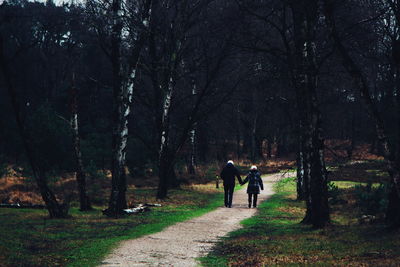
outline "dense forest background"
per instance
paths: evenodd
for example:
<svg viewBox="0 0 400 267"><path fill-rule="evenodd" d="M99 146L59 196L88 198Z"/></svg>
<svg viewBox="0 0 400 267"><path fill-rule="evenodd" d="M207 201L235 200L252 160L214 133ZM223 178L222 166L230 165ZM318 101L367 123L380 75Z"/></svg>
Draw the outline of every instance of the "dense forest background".
<svg viewBox="0 0 400 267"><path fill-rule="evenodd" d="M329 220L329 214L320 214L325 207L323 196L315 195L315 191L324 192L327 181L323 152L336 160L352 159L356 148L362 146L365 152L370 152L387 161L392 180L391 207L399 209L398 178L400 84L400 5L396 0L334 1L285 1L281 0L247 1L204 0L192 1L94 1L57 4L49 0L45 3L11 0L0 5L1 78L0 83L0 160L3 172L10 172L10 165L24 176L34 176L46 204L56 209L49 214L56 217L65 213L59 203L68 198L68 190L53 196L50 187L68 174L77 173L81 208L90 207L86 190L94 187L98 181L113 174L108 214L115 214L125 206L126 179L137 177L158 185L157 197L167 197L168 189L205 174L205 166L215 166L214 176L227 160L255 163L281 158L297 162L298 178L316 186L300 188L299 197L307 200L311 221L317 227ZM313 207L321 219L313 220ZM399 214L392 219L399 222ZM313 204L320 201L322 208Z"/></svg>

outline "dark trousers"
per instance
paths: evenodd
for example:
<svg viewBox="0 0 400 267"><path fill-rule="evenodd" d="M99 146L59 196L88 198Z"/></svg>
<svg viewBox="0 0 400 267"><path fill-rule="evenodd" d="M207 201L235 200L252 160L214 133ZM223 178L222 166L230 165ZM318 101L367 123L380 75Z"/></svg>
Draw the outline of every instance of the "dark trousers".
<svg viewBox="0 0 400 267"><path fill-rule="evenodd" d="M257 196L259 195L255 194L248 194L248 206L250 209L251 205L252 203L253 205L253 207L257 207Z"/></svg>
<svg viewBox="0 0 400 267"><path fill-rule="evenodd" d="M232 205L233 194L235 185L224 185L224 197L225 207L231 207Z"/></svg>

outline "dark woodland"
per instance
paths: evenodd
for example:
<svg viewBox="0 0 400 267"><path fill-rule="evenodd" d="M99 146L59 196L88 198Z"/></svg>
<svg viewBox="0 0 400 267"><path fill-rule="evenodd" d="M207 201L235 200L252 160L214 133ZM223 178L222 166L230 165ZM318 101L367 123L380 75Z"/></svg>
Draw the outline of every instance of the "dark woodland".
<svg viewBox="0 0 400 267"><path fill-rule="evenodd" d="M189 183L197 183L207 166L222 166L230 159L247 165L278 160L288 161L296 172L297 199L305 203L306 210L301 223L323 229L331 224L329 195L330 165L334 162L346 162L357 159L355 152L360 146L380 161L388 178L384 220L387 227L397 229L400 225L400 0L184 0L180 1L132 0L93 0L60 3L52 1L5 0L0 6L0 175L7 175L12 169L29 178L40 198L37 204L44 204L50 218L69 218L70 205L78 205L81 211L90 211L98 204L92 200L93 186L105 180L107 185L103 214L107 217L121 218L129 204L128 185L132 179L148 180L156 189L153 193L158 200L170 199L169 191ZM73 177L73 185L63 187L62 177Z"/></svg>

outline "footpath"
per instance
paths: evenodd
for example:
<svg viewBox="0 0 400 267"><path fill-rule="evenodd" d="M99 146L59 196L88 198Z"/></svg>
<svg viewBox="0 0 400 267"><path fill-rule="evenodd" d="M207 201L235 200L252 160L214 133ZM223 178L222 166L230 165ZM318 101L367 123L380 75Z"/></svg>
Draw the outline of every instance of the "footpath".
<svg viewBox="0 0 400 267"><path fill-rule="evenodd" d="M235 191L233 198L233 203L232 208L221 207L213 211L196 218L173 225L160 232L135 239L124 241L102 261L101 267L132 266L167 266L182 267L199 266L196 258L206 255L220 238L226 236L228 233L241 228L240 222L245 219L251 217L257 212L256 208L249 209L247 200L246 185L242 189ZM258 203L266 200L274 193L272 187L274 183L285 176L290 176L279 173L270 175L263 176L264 189L258 197Z"/></svg>

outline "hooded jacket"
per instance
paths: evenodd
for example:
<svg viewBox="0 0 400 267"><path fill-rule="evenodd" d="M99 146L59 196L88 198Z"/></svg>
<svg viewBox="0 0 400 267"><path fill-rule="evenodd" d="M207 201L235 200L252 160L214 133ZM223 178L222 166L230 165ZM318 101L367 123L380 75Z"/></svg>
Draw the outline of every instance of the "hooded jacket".
<svg viewBox="0 0 400 267"><path fill-rule="evenodd" d="M264 189L263 184L261 177L261 174L256 170L251 170L244 181L242 182L244 183L248 182L247 193L250 194L259 194L260 192L260 187L262 190Z"/></svg>

